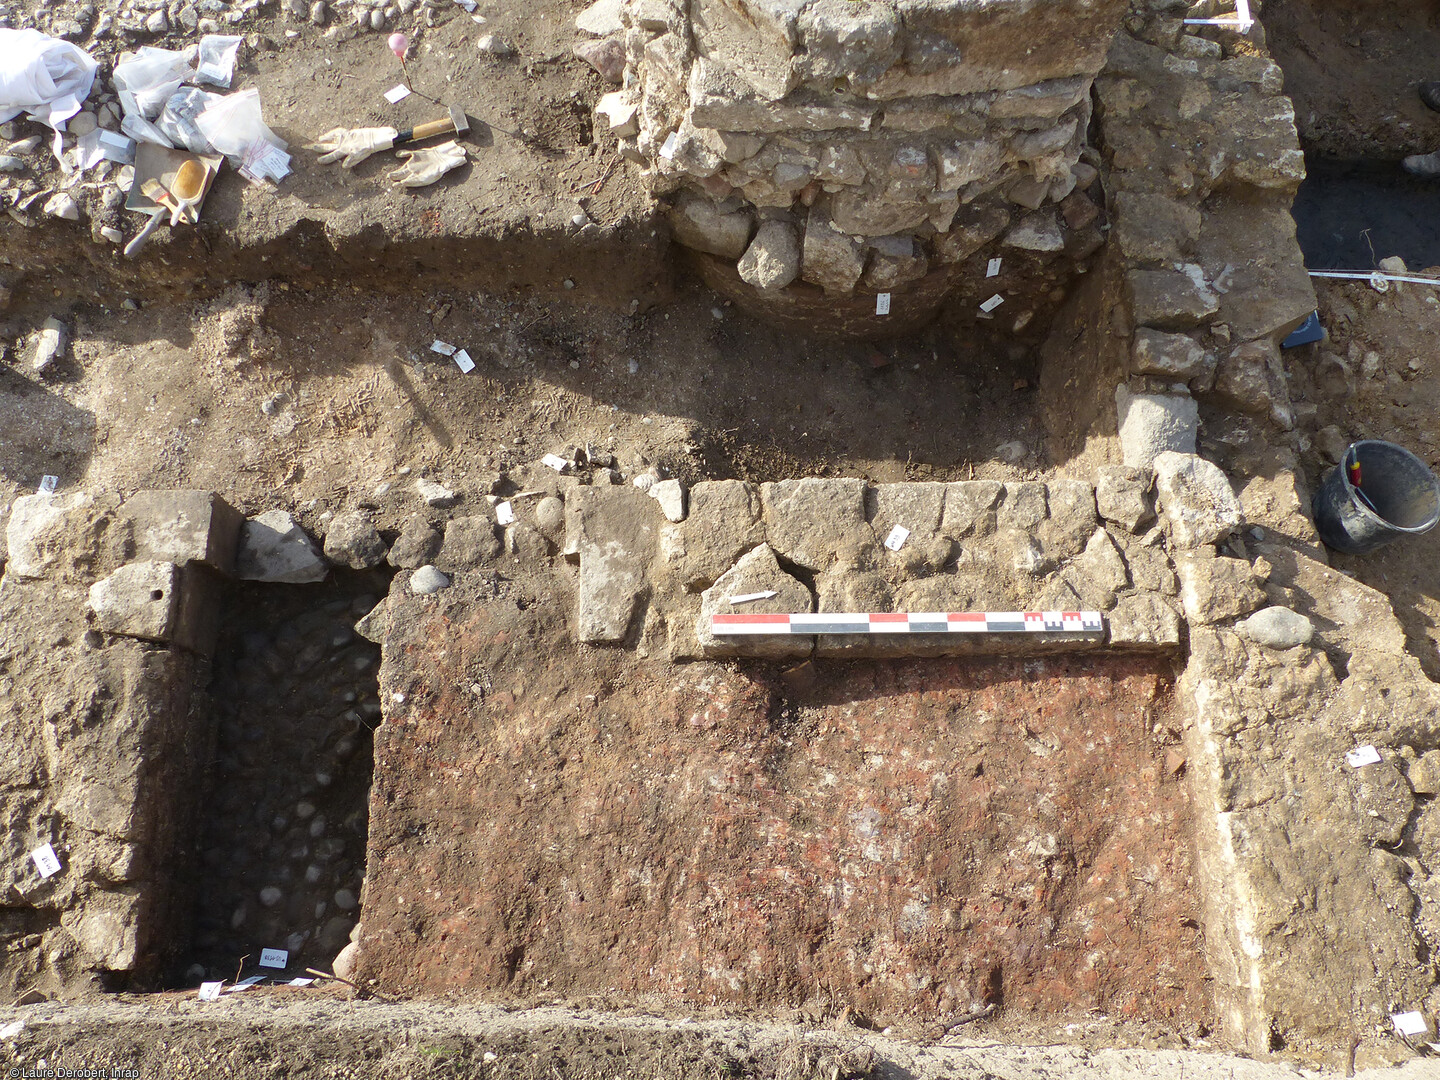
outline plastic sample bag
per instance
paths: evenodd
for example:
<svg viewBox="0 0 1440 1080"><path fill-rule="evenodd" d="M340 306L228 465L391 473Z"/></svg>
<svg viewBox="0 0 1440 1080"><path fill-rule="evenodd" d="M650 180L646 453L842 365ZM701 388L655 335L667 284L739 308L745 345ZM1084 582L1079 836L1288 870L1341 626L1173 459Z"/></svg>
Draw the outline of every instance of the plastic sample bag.
<svg viewBox="0 0 1440 1080"><path fill-rule="evenodd" d="M42 34L37 30L0 28L0 123L23 113L56 130L78 112L93 84L97 63L88 53L71 43Z"/></svg>

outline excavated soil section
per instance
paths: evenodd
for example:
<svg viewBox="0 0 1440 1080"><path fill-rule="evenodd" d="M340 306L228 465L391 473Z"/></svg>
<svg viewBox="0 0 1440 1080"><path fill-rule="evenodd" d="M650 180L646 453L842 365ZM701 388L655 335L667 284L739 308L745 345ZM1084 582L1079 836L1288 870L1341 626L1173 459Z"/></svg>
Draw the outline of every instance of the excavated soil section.
<svg viewBox="0 0 1440 1080"><path fill-rule="evenodd" d="M377 732L361 973L402 994L476 990L506 995L655 994L679 1002L767 1007L832 996L882 1026L902 1016L947 1017L994 1007L1052 1018L1097 1009L1118 1017L1165 1018L1176 1030L1203 1032L1210 1009L1188 844L1190 822L1167 662L1155 659L927 660L822 664L795 690L765 667L698 664L675 671L605 651L575 650L565 638L557 605L498 580L494 596L454 596L393 611L380 685L388 719Z"/></svg>

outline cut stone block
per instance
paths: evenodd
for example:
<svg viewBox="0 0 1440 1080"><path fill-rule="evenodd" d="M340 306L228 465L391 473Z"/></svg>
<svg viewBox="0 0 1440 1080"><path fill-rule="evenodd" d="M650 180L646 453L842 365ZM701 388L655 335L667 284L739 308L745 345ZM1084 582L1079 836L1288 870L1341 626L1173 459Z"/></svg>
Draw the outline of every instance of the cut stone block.
<svg viewBox="0 0 1440 1080"><path fill-rule="evenodd" d="M702 57L723 62L759 94L770 100L781 99L800 82L792 59L797 45L797 17L806 5L806 0L694 0L691 6L692 29L697 52Z"/></svg>
<svg viewBox="0 0 1440 1080"><path fill-rule="evenodd" d="M130 520L134 539L136 560L169 562L182 566L190 562L200 562L226 575L234 571L236 554L244 516L214 492L199 490L148 490L135 493L121 506L120 514Z"/></svg>
<svg viewBox="0 0 1440 1080"><path fill-rule="evenodd" d="M941 528L944 535L957 540L973 537L981 538L993 534L996 528L997 513L1005 487L997 481L959 481L946 485L946 496Z"/></svg>
<svg viewBox="0 0 1440 1080"><path fill-rule="evenodd" d="M1132 345L1130 369L1133 374L1147 374L1184 382L1196 379L1207 381L1213 376L1217 360L1190 337L1140 327L1136 332Z"/></svg>
<svg viewBox="0 0 1440 1080"><path fill-rule="evenodd" d="M17 498L12 506L7 524L7 572L23 578L43 578L62 568L75 555L75 540L94 508L94 499L85 492L73 492L61 495L30 495Z"/></svg>
<svg viewBox="0 0 1440 1080"><path fill-rule="evenodd" d="M939 534L948 485L937 482L880 484L868 489L866 495L867 515L876 540L883 544L895 526L900 524L910 532L906 545L922 545Z"/></svg>
<svg viewBox="0 0 1440 1080"><path fill-rule="evenodd" d="M482 514L473 516L455 518L446 523L444 538L434 562L438 569L448 572L464 571L482 566L498 557L503 549L496 532L496 523L492 516Z"/></svg>
<svg viewBox="0 0 1440 1080"><path fill-rule="evenodd" d="M1134 468L1150 468L1159 454L1169 451L1184 454L1194 454L1199 424L1198 404L1187 394L1132 394L1126 384L1120 384L1115 391L1119 437L1125 465Z"/></svg>
<svg viewBox="0 0 1440 1080"><path fill-rule="evenodd" d="M865 483L853 478L830 479L808 478L761 485L761 492L766 534L770 544L779 556L807 569L822 571L829 568L842 548L872 548L876 540L865 520Z"/></svg>
<svg viewBox="0 0 1440 1080"><path fill-rule="evenodd" d="M625 640L639 603L648 589L646 574L656 543L661 516L657 503L632 485L620 487L580 489L571 496L566 507L574 503L576 536L580 564L576 627L577 637L584 643L616 643Z"/></svg>
<svg viewBox="0 0 1440 1080"><path fill-rule="evenodd" d="M1191 265L1184 270L1135 270L1127 274L1127 284L1131 296L1135 322L1139 326L1172 331L1192 329L1206 322L1220 310L1219 296L1208 286L1199 267Z"/></svg>
<svg viewBox="0 0 1440 1080"><path fill-rule="evenodd" d="M691 195L682 198L670 215L671 226L676 240L688 248L732 259L739 259L745 252L751 236L752 222L749 212L723 210L716 204L705 198Z"/></svg>
<svg viewBox="0 0 1440 1080"><path fill-rule="evenodd" d="M295 584L322 581L330 570L319 549L290 514L280 510L274 510L245 521L241 531L235 569L236 576L244 580L291 583Z"/></svg>
<svg viewBox="0 0 1440 1080"><path fill-rule="evenodd" d="M324 539L324 554L334 564L355 569L363 569L380 564L386 559L387 549L368 513L359 510L340 513L330 523Z"/></svg>
<svg viewBox="0 0 1440 1080"><path fill-rule="evenodd" d="M1040 538L1048 556L1061 561L1079 553L1090 542L1097 523L1095 491L1088 482L1076 480L1058 479L1048 483L1046 494L1047 518L1040 527Z"/></svg>
<svg viewBox="0 0 1440 1080"><path fill-rule="evenodd" d="M706 588L734 564L739 557L765 540L765 529L761 519L762 510L759 492L750 484L737 480L699 482L690 490L689 513L681 535L683 550L678 556L680 580L687 590L696 591Z"/></svg>
<svg viewBox="0 0 1440 1080"><path fill-rule="evenodd" d="M1173 605L1154 593L1140 592L1121 598L1107 616L1110 644L1117 646L1143 646L1176 647L1180 644L1181 619Z"/></svg>
<svg viewBox="0 0 1440 1080"><path fill-rule="evenodd" d="M1159 505L1170 527L1172 541L1178 548L1187 549L1215 543L1228 536L1243 524L1243 515L1239 501L1223 471L1213 464L1194 454L1166 452L1156 456L1154 464Z"/></svg>
<svg viewBox="0 0 1440 1080"><path fill-rule="evenodd" d="M730 637L712 635L709 618L715 614L759 614L808 613L813 611L814 600L808 588L781 568L770 545L763 544L747 554L701 595L701 611L696 624L696 635L703 654L710 657L745 656L772 658L795 658L807 656L812 652L815 640L812 635L750 635ZM729 603L729 597L773 590L778 595L737 606Z"/></svg>
<svg viewBox="0 0 1440 1080"><path fill-rule="evenodd" d="M103 632L167 643L173 639L178 622L179 602L179 572L175 564L169 562L145 561L122 566L108 577L92 585L89 591L88 603L96 618L96 625Z"/></svg>
<svg viewBox="0 0 1440 1080"><path fill-rule="evenodd" d="M1103 519L1112 522L1133 533L1142 525L1154 519L1153 490L1154 479L1152 470L1126 466L1100 466L1097 470L1095 493L1098 513Z"/></svg>
<svg viewBox="0 0 1440 1080"><path fill-rule="evenodd" d="M1187 618L1193 623L1209 624L1246 616L1265 603L1265 594L1254 579L1250 564L1246 560L1217 556L1204 548L1176 554L1176 566L1181 585L1180 596Z"/></svg>

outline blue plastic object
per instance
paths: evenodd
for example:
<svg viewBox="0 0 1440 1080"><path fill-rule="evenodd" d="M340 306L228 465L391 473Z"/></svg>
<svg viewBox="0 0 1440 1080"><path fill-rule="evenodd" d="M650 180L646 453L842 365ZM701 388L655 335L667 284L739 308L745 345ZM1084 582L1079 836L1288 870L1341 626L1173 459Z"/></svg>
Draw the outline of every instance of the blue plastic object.
<svg viewBox="0 0 1440 1080"><path fill-rule="evenodd" d="M1282 348L1290 348L1325 340L1326 332L1320 322L1318 311L1311 313L1300 326L1284 339L1281 343Z"/></svg>

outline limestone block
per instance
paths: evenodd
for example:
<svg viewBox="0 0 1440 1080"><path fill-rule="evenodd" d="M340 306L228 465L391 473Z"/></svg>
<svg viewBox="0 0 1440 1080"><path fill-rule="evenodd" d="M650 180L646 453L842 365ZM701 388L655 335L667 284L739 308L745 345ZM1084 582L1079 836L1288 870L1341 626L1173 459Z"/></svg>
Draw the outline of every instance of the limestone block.
<svg viewBox="0 0 1440 1080"><path fill-rule="evenodd" d="M996 528L998 508L1004 493L1004 485L994 481L961 481L947 484L941 531L949 538L960 540L970 537L982 538L993 534Z"/></svg>
<svg viewBox="0 0 1440 1080"><path fill-rule="evenodd" d="M957 3L952 0L897 0L896 7L910 37L905 64L893 68L869 90L870 95L881 99L1013 89L1083 75L1092 75L1102 68L1110 42L1127 6L1120 0L1059 0L1039 6L1022 0L995 0L985 4Z"/></svg>
<svg viewBox="0 0 1440 1080"><path fill-rule="evenodd" d="M574 21L577 29L598 37L603 37L622 31L621 10L624 5L624 0L596 0L577 15Z"/></svg>
<svg viewBox="0 0 1440 1080"><path fill-rule="evenodd" d="M767 100L778 100L795 88L800 78L792 61L797 42L797 20L807 0L692 0L691 23L697 53L703 58L722 61L733 68L746 83Z"/></svg>
<svg viewBox="0 0 1440 1080"><path fill-rule="evenodd" d="M837 80L845 80L853 87L862 87L876 80L899 60L903 45L902 25L894 8L886 3L854 3L849 0L814 0L799 17L797 27L801 52L795 62L797 73L805 80L832 84Z"/></svg>
<svg viewBox="0 0 1440 1080"><path fill-rule="evenodd" d="M1139 592L1121 598L1113 609L1106 616L1110 644L1118 646L1151 646L1174 647L1180 644L1181 619L1175 608L1161 596L1147 592Z"/></svg>
<svg viewBox="0 0 1440 1080"><path fill-rule="evenodd" d="M1156 456L1154 466L1159 506L1169 526L1172 541L1178 548L1187 549L1215 543L1228 536L1243 524L1243 513L1229 481L1217 466L1195 455L1167 451Z"/></svg>
<svg viewBox="0 0 1440 1080"><path fill-rule="evenodd" d="M363 569L380 564L386 559L387 549L369 514L363 511L356 510L340 513L329 523L324 540L324 554L334 564L355 569Z"/></svg>
<svg viewBox="0 0 1440 1080"><path fill-rule="evenodd" d="M834 195L830 209L834 227L843 233L864 236L878 236L904 232L918 227L930 214L919 196L929 184L907 181L889 185L882 193L847 188Z"/></svg>
<svg viewBox="0 0 1440 1080"><path fill-rule="evenodd" d="M97 627L103 632L161 642L171 642L176 630L179 607L179 571L171 562L146 561L128 564L117 569L114 573L91 586L88 596L89 607L95 614Z"/></svg>
<svg viewBox="0 0 1440 1080"><path fill-rule="evenodd" d="M116 517L107 506L82 491L57 495L36 494L17 498L12 505L6 528L7 551L6 572L22 578L46 578L54 580L84 580L109 571L124 562L133 546L128 520Z"/></svg>
<svg viewBox="0 0 1440 1080"><path fill-rule="evenodd" d="M1136 589L1153 592L1172 597L1178 596L1179 586L1172 564L1163 547L1163 538L1157 533L1153 545L1136 538L1121 536L1118 541L1126 561L1132 583Z"/></svg>
<svg viewBox="0 0 1440 1080"><path fill-rule="evenodd" d="M448 573L473 569L490 563L501 554L502 545L497 534L497 524L492 515L478 514L473 516L457 517L446 522L443 541L433 563L437 568Z"/></svg>
<svg viewBox="0 0 1440 1080"><path fill-rule="evenodd" d="M1153 490L1154 478L1151 469L1128 466L1099 466L1094 494L1099 516L1133 533L1141 526L1154 519Z"/></svg>
<svg viewBox="0 0 1440 1080"><path fill-rule="evenodd" d="M850 295L863 272L865 250L848 235L833 226L828 214L817 205L810 210L803 240L801 275L804 280L823 288L827 294Z"/></svg>
<svg viewBox="0 0 1440 1080"><path fill-rule="evenodd" d="M762 484L761 494L766 537L777 555L804 568L819 571L828 569L842 549L874 547L875 539L865 520L865 483L855 478L807 478Z"/></svg>
<svg viewBox="0 0 1440 1080"><path fill-rule="evenodd" d="M683 531L683 553L679 559L679 577L687 591L697 591L706 588L734 564L739 557L766 540L759 492L751 485L740 480L701 481L691 489L689 512Z"/></svg>
<svg viewBox="0 0 1440 1080"><path fill-rule="evenodd" d="M983 139L952 143L942 146L936 151L937 185L940 191L956 191L974 182L989 179L999 171L1003 162L1003 149L995 141Z"/></svg>
<svg viewBox="0 0 1440 1080"><path fill-rule="evenodd" d="M111 971L128 971L134 968L140 958L140 940L143 905L138 889L129 888L124 890L95 890L88 894L83 903L61 912L60 923L75 941L95 968Z"/></svg>
<svg viewBox="0 0 1440 1080"><path fill-rule="evenodd" d="M1073 568L1102 598L1093 606L1107 610L1114 602L1114 596L1129 584L1126 564L1113 540L1104 528L1096 528L1085 547L1084 551L1075 561Z"/></svg>
<svg viewBox="0 0 1440 1080"><path fill-rule="evenodd" d="M1054 211L1043 211L1027 215L1007 233L1003 241L1004 246L1039 253L1053 253L1063 250L1065 243L1064 235Z"/></svg>
<svg viewBox="0 0 1440 1080"><path fill-rule="evenodd" d="M1010 211L1003 206L995 203L971 204L962 208L952 223L950 230L934 238L933 245L937 257L941 262L952 263L962 261L982 248L1005 230L1010 220Z"/></svg>
<svg viewBox="0 0 1440 1080"><path fill-rule="evenodd" d="M1167 452L1194 454L1199 424L1198 404L1187 394L1132 394L1126 384L1120 384L1115 391L1119 438L1125 465L1134 468L1150 468L1160 454Z"/></svg>
<svg viewBox="0 0 1440 1080"><path fill-rule="evenodd" d="M1274 340L1266 338L1241 344L1220 361L1215 379L1214 390L1218 398L1244 412L1267 416L1280 430L1287 431L1294 428L1294 414L1277 345Z"/></svg>
<svg viewBox="0 0 1440 1080"><path fill-rule="evenodd" d="M873 123L876 109L863 103L813 91L799 90L782 101L769 100L758 94L726 66L723 57L718 60L697 60L692 66L687 88L690 120L695 127L737 132L760 133L829 132L847 130L868 131Z"/></svg>
<svg viewBox="0 0 1440 1080"><path fill-rule="evenodd" d="M656 503L638 489L630 486L580 489L569 497L576 506L580 567L577 610L577 637L585 643L615 643L625 639L640 601L647 590L646 573L655 547L661 516Z"/></svg>
<svg viewBox="0 0 1440 1080"><path fill-rule="evenodd" d="M422 565L432 562L439 552L443 537L442 533L433 527L423 514L416 513L409 516L403 523L400 534L388 552L387 560L390 565L398 569L415 569Z"/></svg>
<svg viewBox="0 0 1440 1080"><path fill-rule="evenodd" d="M924 277L928 269L928 262L913 237L907 235L874 237L868 245L871 249L862 280L867 287L879 291L888 291Z"/></svg>
<svg viewBox="0 0 1440 1080"><path fill-rule="evenodd" d="M1406 771L1406 776L1415 794L1422 795L1433 795L1440 794L1440 750L1430 750L1408 763Z"/></svg>
<svg viewBox="0 0 1440 1080"><path fill-rule="evenodd" d="M237 547L244 516L213 492L198 490L152 490L135 492L121 507L120 514L131 522L137 560L170 562L181 566L192 561L201 562L222 573L230 573L234 568Z"/></svg>
<svg viewBox="0 0 1440 1080"><path fill-rule="evenodd" d="M1161 195L1138 192L1120 191L1115 197L1114 237L1127 259L1143 262L1180 263L1191 254L1201 228L1201 214L1194 205Z"/></svg>
<svg viewBox="0 0 1440 1080"><path fill-rule="evenodd" d="M330 570L319 549L290 514L280 510L273 510L247 520L242 527L236 561L235 575L244 580L292 583L306 583L324 580Z"/></svg>
<svg viewBox="0 0 1440 1080"><path fill-rule="evenodd" d="M1220 298L1217 320L1228 325L1236 342L1267 338L1279 341L1316 309L1315 293L1295 237L1295 223L1289 212L1288 198L1256 201L1236 199L1211 200L1196 247L1198 261L1217 274L1227 265L1233 267L1227 292Z"/></svg>
<svg viewBox="0 0 1440 1080"><path fill-rule="evenodd" d="M1347 771L1355 821L1368 844L1394 845L1400 841L1414 808L1414 796L1406 777L1394 763L1387 760Z"/></svg>
<svg viewBox="0 0 1440 1080"><path fill-rule="evenodd" d="M669 218L674 237L680 243L692 249L738 260L748 246L752 225L751 213L740 209L728 210L701 196L687 193L681 196Z"/></svg>
<svg viewBox="0 0 1440 1080"><path fill-rule="evenodd" d="M1003 485L1003 494L997 510L997 528L1018 530L1024 532L1034 531L1047 514L1047 490L1045 484L1037 482L1008 482Z"/></svg>
<svg viewBox="0 0 1440 1080"><path fill-rule="evenodd" d="M769 658L804 657L812 652L815 639L809 635L749 635L738 637L717 637L711 633L711 615L744 612L750 614L808 613L812 611L814 601L808 587L781 569L772 549L763 543L743 557L702 594L700 614L696 623L696 636L704 656L715 657L742 655ZM737 607L729 602L729 597L773 590L777 595Z"/></svg>
<svg viewBox="0 0 1440 1080"><path fill-rule="evenodd" d="M1392 656L1403 656L1406 646L1405 633L1386 595L1284 544L1260 542L1255 549L1272 567L1267 584L1271 589L1283 589L1305 602L1303 613L1311 616L1315 624L1315 636L1325 647L1353 655L1362 651L1372 651Z"/></svg>
<svg viewBox="0 0 1440 1080"><path fill-rule="evenodd" d="M1039 527L1041 541L1048 556L1058 560L1069 558L1082 550L1090 542L1097 523L1095 491L1087 481L1057 479L1048 484L1046 492L1047 518Z"/></svg>
<svg viewBox="0 0 1440 1080"><path fill-rule="evenodd" d="M1090 80L1081 75L1038 83L997 94L990 106L988 115L991 119L1056 118L1083 100L1090 87Z"/></svg>
<svg viewBox="0 0 1440 1080"><path fill-rule="evenodd" d="M1176 553L1176 566L1181 585L1180 598L1187 618L1193 623L1209 624L1241 617L1255 610L1265 602L1264 593L1254 578L1250 564L1244 560L1214 555L1208 548Z"/></svg>
<svg viewBox="0 0 1440 1080"><path fill-rule="evenodd" d="M1208 385L1215 371L1216 359L1191 338L1181 334L1173 334L1142 327L1136 330L1132 343L1130 370L1132 374L1154 375L1177 381L1189 382L1196 379Z"/></svg>
<svg viewBox="0 0 1440 1080"><path fill-rule="evenodd" d="M1130 293L1136 325L1164 330L1187 330L1205 323L1220 310L1220 297L1208 286L1199 267L1190 266L1183 270L1135 270L1126 275L1127 287Z"/></svg>
<svg viewBox="0 0 1440 1080"><path fill-rule="evenodd" d="M920 545L939 534L946 496L947 485L938 482L879 484L866 490L866 513L875 537L882 544L896 525L904 526L910 533L907 544Z"/></svg>
<svg viewBox="0 0 1440 1080"><path fill-rule="evenodd" d="M738 263L737 270L742 279L760 290L779 290L790 284L800 274L801 252L793 227L785 222L773 220L762 224Z"/></svg>

